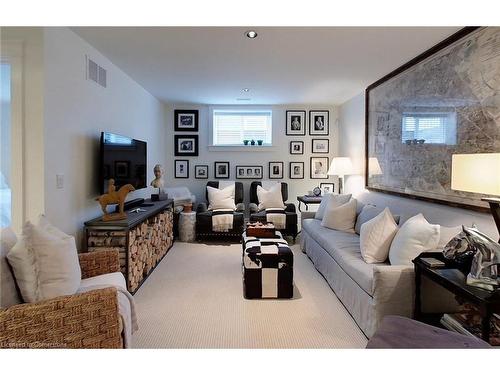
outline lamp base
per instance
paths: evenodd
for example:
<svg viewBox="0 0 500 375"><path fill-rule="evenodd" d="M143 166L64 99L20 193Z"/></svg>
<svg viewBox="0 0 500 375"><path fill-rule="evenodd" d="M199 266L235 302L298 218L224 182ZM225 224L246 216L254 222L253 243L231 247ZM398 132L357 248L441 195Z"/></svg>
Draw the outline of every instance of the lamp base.
<svg viewBox="0 0 500 375"><path fill-rule="evenodd" d="M490 206L491 213L493 217L499 233L500 235L500 198L482 198L482 201L488 202ZM500 237L499 239L499 244L500 242Z"/></svg>

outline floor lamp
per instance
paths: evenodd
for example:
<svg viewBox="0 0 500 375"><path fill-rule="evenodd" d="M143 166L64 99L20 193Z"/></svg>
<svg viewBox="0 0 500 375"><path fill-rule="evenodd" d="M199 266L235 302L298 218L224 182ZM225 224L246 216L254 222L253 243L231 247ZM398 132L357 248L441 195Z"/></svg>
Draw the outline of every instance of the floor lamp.
<svg viewBox="0 0 500 375"><path fill-rule="evenodd" d="M491 212L499 233L500 231L500 153L482 153L478 154L456 154L452 155L452 164L451 189L482 194L488 196L481 199L489 203Z"/></svg>
<svg viewBox="0 0 500 375"><path fill-rule="evenodd" d="M349 175L353 173L353 167L350 158L346 157L334 157L330 165L329 169L327 173L329 175L334 175L338 176L339 180L339 194L343 194L344 176Z"/></svg>

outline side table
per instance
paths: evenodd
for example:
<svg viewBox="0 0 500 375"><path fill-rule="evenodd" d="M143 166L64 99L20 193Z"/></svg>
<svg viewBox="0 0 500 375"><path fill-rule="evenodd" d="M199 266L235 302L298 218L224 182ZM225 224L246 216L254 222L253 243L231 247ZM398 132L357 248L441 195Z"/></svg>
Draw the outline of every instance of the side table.
<svg viewBox="0 0 500 375"><path fill-rule="evenodd" d="M500 313L500 289L490 291L466 284L466 274L456 268L447 267L441 268L429 268L420 258L431 257L445 262L444 255L440 252L427 252L421 254L413 260L415 271L415 308L414 315L416 320L424 321L424 315L421 308L421 283L422 277L426 277L435 282L462 299L476 306L480 313L482 326L481 337L484 341L489 342L490 332L490 323L493 313Z"/></svg>
<svg viewBox="0 0 500 375"><path fill-rule="evenodd" d="M323 196L311 196L305 195L303 196L297 196L297 199L299 203L298 208L299 212L302 212L301 208L301 204L304 203L306 210L310 209L308 207L309 204L320 204L322 200Z"/></svg>
<svg viewBox="0 0 500 375"><path fill-rule="evenodd" d="M180 212L179 223L179 240L182 242L195 242L196 232L195 230L196 226L196 212Z"/></svg>

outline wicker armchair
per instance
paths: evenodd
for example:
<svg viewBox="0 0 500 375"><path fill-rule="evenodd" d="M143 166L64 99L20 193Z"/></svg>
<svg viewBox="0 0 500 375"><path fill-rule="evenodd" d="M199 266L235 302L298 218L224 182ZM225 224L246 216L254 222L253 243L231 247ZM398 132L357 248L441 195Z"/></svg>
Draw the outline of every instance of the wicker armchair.
<svg viewBox="0 0 500 375"><path fill-rule="evenodd" d="M123 348L123 340L121 334L122 326L118 311L118 297L116 288L106 288L73 295L64 296L35 303L27 303L15 305L0 311L0 348ZM118 251L113 250L79 254L82 278L86 278L120 271Z"/></svg>

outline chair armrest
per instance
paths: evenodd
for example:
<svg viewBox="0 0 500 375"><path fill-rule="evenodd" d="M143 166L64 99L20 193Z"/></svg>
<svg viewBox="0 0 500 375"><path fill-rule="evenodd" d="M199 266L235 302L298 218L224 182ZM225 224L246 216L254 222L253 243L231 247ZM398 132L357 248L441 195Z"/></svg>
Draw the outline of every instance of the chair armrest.
<svg viewBox="0 0 500 375"><path fill-rule="evenodd" d="M200 213L208 211L207 204L205 203L202 203L198 204L196 212L199 213Z"/></svg>
<svg viewBox="0 0 500 375"><path fill-rule="evenodd" d="M236 212L244 212L245 210L245 204L241 202L242 203L238 203L236 206Z"/></svg>
<svg viewBox="0 0 500 375"><path fill-rule="evenodd" d="M292 203L285 203L286 207L285 210L286 212L290 212L294 213L296 212L296 208L294 204Z"/></svg>
<svg viewBox="0 0 500 375"><path fill-rule="evenodd" d="M87 253L79 254L79 261L82 275L82 279L88 278L108 273L118 272L120 271L119 254L118 250L100 250Z"/></svg>
<svg viewBox="0 0 500 375"><path fill-rule="evenodd" d="M258 207L258 205L254 203L249 203L249 209L250 213L255 213L259 212Z"/></svg>
<svg viewBox="0 0 500 375"><path fill-rule="evenodd" d="M59 297L41 302L16 305L0 311L0 348L123 348L120 330L120 325L118 311L118 298L116 288L104 288L73 295Z"/></svg>

